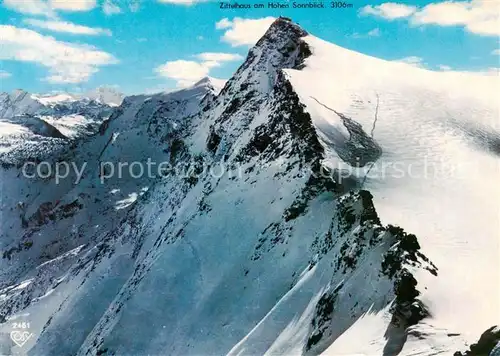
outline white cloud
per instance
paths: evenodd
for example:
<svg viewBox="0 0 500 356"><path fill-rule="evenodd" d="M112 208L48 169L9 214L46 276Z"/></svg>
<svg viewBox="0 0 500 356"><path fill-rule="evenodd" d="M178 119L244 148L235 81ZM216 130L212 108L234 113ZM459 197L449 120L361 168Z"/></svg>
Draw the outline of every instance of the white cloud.
<svg viewBox="0 0 500 356"><path fill-rule="evenodd" d="M216 29L224 29L232 27L232 23L228 18L224 18L222 19L216 23Z"/></svg>
<svg viewBox="0 0 500 356"><path fill-rule="evenodd" d="M217 61L204 61L206 62L202 62L201 64L210 69L212 68L219 67L223 64L222 63Z"/></svg>
<svg viewBox="0 0 500 356"><path fill-rule="evenodd" d="M444 1L429 4L421 8L397 3L386 3L376 6L367 5L361 9L360 14L365 15L372 15L384 18L390 20L401 18L408 18L411 25L463 26L467 31L478 35L491 36L500 35L500 13L497 0L472 0L468 1Z"/></svg>
<svg viewBox="0 0 500 356"><path fill-rule="evenodd" d="M411 6L403 4L388 2L390 3L384 3L380 5L375 6L369 5L364 6L360 11L360 15L371 15L384 18L389 20L393 20L408 17L414 13L417 9L415 6Z"/></svg>
<svg viewBox="0 0 500 356"><path fill-rule="evenodd" d="M3 70L0 70L0 79L7 79L5 78L11 77L11 73L8 72Z"/></svg>
<svg viewBox="0 0 500 356"><path fill-rule="evenodd" d="M425 63L424 63L422 58L417 56L410 56L395 60L395 62L399 62L409 64L413 66L421 68L425 68Z"/></svg>
<svg viewBox="0 0 500 356"><path fill-rule="evenodd" d="M497 50L493 50L491 53L492 55L496 55L500 56L500 49L495 49Z"/></svg>
<svg viewBox="0 0 500 356"><path fill-rule="evenodd" d="M179 60L174 61L170 61L156 68L155 72L161 76L172 79L176 80L178 82L178 86L185 86L189 83L193 83L202 78L208 75L210 70L210 66L208 66L203 63L199 63L195 61Z"/></svg>
<svg viewBox="0 0 500 356"><path fill-rule="evenodd" d="M77 45L59 41L50 36L44 36L34 31L7 25L0 25L0 45L3 49L0 53L0 60L11 60L36 63L49 69L49 75L44 79L52 83L78 83L87 81L91 75L99 71L100 67L105 65L114 64L118 62L111 54L85 45Z"/></svg>
<svg viewBox="0 0 500 356"><path fill-rule="evenodd" d="M491 36L500 35L500 13L497 0L473 0L471 1L461 1L453 2L449 1L438 3L429 4L416 13L412 18L412 23L418 25L424 25L431 24L443 26L464 26L469 32L481 35L489 35Z"/></svg>
<svg viewBox="0 0 500 356"><path fill-rule="evenodd" d="M10 9L23 14L38 16L45 16L55 18L56 17L56 10L63 11L88 11L92 9L96 6L96 0L3 0L3 5Z"/></svg>
<svg viewBox="0 0 500 356"><path fill-rule="evenodd" d="M237 54L227 53L205 52L206 53L201 53L195 56L198 58L204 61L214 61L219 62L230 61L234 61L243 59L242 55Z"/></svg>
<svg viewBox="0 0 500 356"><path fill-rule="evenodd" d="M167 78L175 80L178 87L185 87L193 84L204 77L208 76L212 68L219 67L225 62L241 60L243 57L237 54L212 52L204 52L194 56L202 62L187 60L168 61L164 64L157 67L154 71L161 76Z"/></svg>
<svg viewBox="0 0 500 356"><path fill-rule="evenodd" d="M381 33L379 28L374 28L365 34L361 34L357 32L353 33L352 36L354 38L364 38L373 37L377 37L381 36Z"/></svg>
<svg viewBox="0 0 500 356"><path fill-rule="evenodd" d="M96 7L96 0L50 0L50 4L51 8L64 11L88 11Z"/></svg>
<svg viewBox="0 0 500 356"><path fill-rule="evenodd" d="M249 46L254 45L264 34L276 18L272 17L268 17L255 19L245 19L236 17L231 21L224 19L216 23L216 28L223 29L227 29L221 39L226 42L230 43L233 47L246 45Z"/></svg>
<svg viewBox="0 0 500 356"><path fill-rule="evenodd" d="M61 32L74 34L85 35L106 35L111 36L112 34L110 30L101 28L93 28L85 26L75 24L70 22L60 21L47 21L35 19L24 19L23 21L24 23L34 27L45 29L56 32Z"/></svg>
<svg viewBox="0 0 500 356"><path fill-rule="evenodd" d="M40 0L3 0L3 5L8 8L15 11L23 14L34 15L55 16L54 12L47 2Z"/></svg>
<svg viewBox="0 0 500 356"><path fill-rule="evenodd" d="M114 3L113 2L112 0L105 0L102 6L102 9L105 14L109 16L121 13L122 11L120 7Z"/></svg>

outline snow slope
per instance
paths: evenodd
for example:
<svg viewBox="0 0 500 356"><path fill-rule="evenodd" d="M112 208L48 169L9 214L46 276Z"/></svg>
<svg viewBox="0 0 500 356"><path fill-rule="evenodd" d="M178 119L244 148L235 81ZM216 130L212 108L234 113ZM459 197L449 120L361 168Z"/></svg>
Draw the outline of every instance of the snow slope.
<svg viewBox="0 0 500 356"><path fill-rule="evenodd" d="M416 278L425 286L422 298L429 307L433 317L429 322L434 328L460 334L466 342L477 340L482 332L498 322L500 314L500 292L498 286L500 266L499 253L500 248L498 219L500 211L497 198L500 194L500 168L499 159L500 129L498 93L500 89L498 76L448 72L433 72L403 64L387 62L349 51L310 36L305 39L313 53L301 71L287 70L291 83L312 116L313 122L322 130L328 130L324 125L335 125L339 117L324 105L357 121L368 131L373 128L373 136L384 152L370 172L364 187L372 192L376 208L382 220L403 226L417 235L424 252L440 268L439 280L430 279L425 273ZM339 158L334 154L327 158L332 166L337 166ZM330 81L320 79L325 78L336 78Z"/></svg>
<svg viewBox="0 0 500 356"><path fill-rule="evenodd" d="M436 73L364 56L319 40L285 18L279 18L249 52L247 59L220 91L211 79L203 79L192 87L177 92L128 97L99 128L97 135L76 140L75 145L52 159L88 165L77 184L74 173L56 185L53 178L30 180L20 177L17 167L0 168L1 195L0 352L7 353L93 355L151 354L212 355L298 354L357 355L447 355L466 350L485 330L496 324L497 303L495 283L498 262L493 259L498 247L498 203L494 200L498 175L498 111L492 92L498 88L498 78L451 73ZM102 181L99 163L145 162L149 159L175 167L158 176L135 176L129 171ZM461 175L421 177L424 162L443 163L455 165L473 162ZM22 349L8 340L12 320L30 322L33 336ZM411 165L412 175L399 172ZM449 76L449 89L442 75Z"/></svg>
<svg viewBox="0 0 500 356"><path fill-rule="evenodd" d="M160 148L162 137L175 122L199 107L199 101L211 94L207 86L198 86L192 89L164 95L130 97L109 119L103 122L97 135L81 138L71 146L50 158L52 162L67 162L82 170L83 174L78 182L76 173L71 171L68 177L56 183L54 177L42 179L29 179L20 175L19 169L12 167L0 170L0 193L2 197L0 209L1 231L0 246L3 256L0 260L0 298L0 320L6 317L15 318L14 314L33 305L35 309L41 307L36 313L38 319L30 318L35 332L38 336L49 318L68 294L74 292L80 280L77 275L71 278L70 270L81 268L81 264L92 263L94 255L101 247L106 234L113 231L134 205L135 201L145 194L152 180L147 177L122 179L115 177L102 183L99 176L99 161L118 162L127 157L134 157L139 161L145 161L148 156L160 161L169 155ZM8 287L17 285L15 280L26 280L17 287ZM173 120L160 121L165 114ZM1 326L7 328L7 336L10 322ZM8 348L14 344L7 340ZM89 256L81 262L82 256Z"/></svg>
<svg viewBox="0 0 500 356"><path fill-rule="evenodd" d="M0 118L9 118L18 115L27 114L31 114L44 107L42 103L35 99L28 93L22 90L14 90L11 94L4 92L0 94Z"/></svg>

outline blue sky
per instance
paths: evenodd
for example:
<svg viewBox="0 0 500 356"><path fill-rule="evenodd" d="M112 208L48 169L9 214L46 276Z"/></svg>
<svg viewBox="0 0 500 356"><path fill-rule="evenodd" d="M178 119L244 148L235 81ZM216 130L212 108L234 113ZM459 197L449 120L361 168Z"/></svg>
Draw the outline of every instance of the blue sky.
<svg viewBox="0 0 500 356"><path fill-rule="evenodd" d="M282 15L290 17L312 34L347 48L389 60L401 60L436 70L485 71L499 66L500 4L495 0L479 0L450 2L412 1L389 2L362 0L352 0L353 7L349 9L221 10L218 2L188 0L3 0L0 9L0 92L20 88L33 92L67 91L76 92L102 86L115 86L126 94L167 90L188 85L204 74L227 80L241 63L251 45L260 37L274 17ZM243 0L239 3L256 3Z"/></svg>

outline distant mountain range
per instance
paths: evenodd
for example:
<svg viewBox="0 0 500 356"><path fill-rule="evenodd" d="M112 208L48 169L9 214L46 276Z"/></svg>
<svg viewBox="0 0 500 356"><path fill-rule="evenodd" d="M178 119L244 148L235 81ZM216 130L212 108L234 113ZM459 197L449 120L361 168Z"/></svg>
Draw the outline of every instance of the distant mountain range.
<svg viewBox="0 0 500 356"><path fill-rule="evenodd" d="M37 157L41 158L41 153L44 152L43 157L51 156L53 152L59 151L66 145L65 140L86 137L96 133L100 125L110 114L113 108L122 103L123 95L110 88L99 88L84 95L68 94L53 94L47 95L31 94L22 90L16 90L11 93L0 93L0 162L7 164L18 164L29 158Z"/></svg>
<svg viewBox="0 0 500 356"><path fill-rule="evenodd" d="M104 87L100 87L94 90L81 94L61 93L51 94L32 94L20 89L15 90L11 93L0 93L0 118L10 117L22 114L35 114L44 110L48 110L52 107L59 105L67 105L70 103L79 101L84 102L92 100L109 106L119 106L125 96L112 88Z"/></svg>

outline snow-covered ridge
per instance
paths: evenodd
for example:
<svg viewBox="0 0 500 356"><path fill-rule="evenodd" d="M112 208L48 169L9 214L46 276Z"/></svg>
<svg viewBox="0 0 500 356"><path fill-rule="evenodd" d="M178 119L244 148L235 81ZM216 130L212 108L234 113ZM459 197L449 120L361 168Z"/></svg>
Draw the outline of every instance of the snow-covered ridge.
<svg viewBox="0 0 500 356"><path fill-rule="evenodd" d="M39 95L33 94L32 93L31 98L39 102L44 105L53 105L58 103L71 101L75 101L76 99L73 95L67 94L44 95Z"/></svg>
<svg viewBox="0 0 500 356"><path fill-rule="evenodd" d="M480 277L494 278L494 203L478 187L487 184L490 195L494 188L496 156L481 145L481 135L472 130L480 120L480 132L496 133L492 102L477 89L447 90L443 84L435 85L435 73L359 55L315 38L285 17L274 23L220 92L206 79L183 91L127 97L100 127L98 134L76 143L65 159L88 162L89 168L76 186L72 176L55 188L52 181L18 179L16 168L1 170L1 181L10 185L2 191L2 251L8 252L0 262L0 316L31 321L34 337L25 347L33 354L196 354L413 355L450 354L467 349L494 321L495 298L491 283L473 284ZM414 164L416 173L425 157L452 162L470 158L487 177L399 177L390 169L385 176L366 175L366 170L355 170L356 162L365 169L377 162ZM111 177L105 184L100 184L99 162L145 161L149 159L191 167L188 175L169 174L158 178ZM488 88L495 83L458 76L452 83ZM9 327L0 317L0 331ZM347 180L342 170L352 169ZM402 79L391 79L395 70ZM463 132L474 132L474 141Z"/></svg>
<svg viewBox="0 0 500 356"><path fill-rule="evenodd" d="M216 94L220 93L227 81L225 80L212 77L204 77L196 83L195 82L194 87L202 86L206 86L207 87Z"/></svg>
<svg viewBox="0 0 500 356"><path fill-rule="evenodd" d="M382 220L403 226L417 235L423 250L440 269L440 278L434 279L417 273L418 282L426 287L423 299L430 307L432 318L428 321L433 327L454 330L467 342L476 341L483 331L498 322L496 316L500 313L499 291L494 281L499 280L498 239L498 204L491 202L491 196L500 195L500 191L494 181L500 179L498 155L492 147L491 140L499 142L500 126L497 95L500 88L498 77L458 73L441 73L384 61L346 50L311 36L304 39L310 45L313 55L306 60L304 69L300 71L287 70L290 80L322 136L324 146L330 146L332 141L329 135L339 124L339 116L334 110L358 122L367 132L371 131L382 152L376 167L387 167L385 171L369 176L364 187L372 192L376 208ZM331 152L326 163L338 168L339 163L335 153ZM411 350L414 341L410 339L404 349ZM474 131L481 139L472 139ZM403 168L405 174L395 170ZM393 75L404 71L405 75ZM461 313L455 313L459 305ZM335 81L321 80L326 77Z"/></svg>
<svg viewBox="0 0 500 356"><path fill-rule="evenodd" d="M11 93L0 93L0 118L9 118L14 116L26 114L33 115L50 112L52 110L57 110L61 111L64 108L74 108L78 106L92 105L109 106L115 107L120 105L125 96L112 88L100 87L82 94L61 93L49 94L32 94L20 89L15 90Z"/></svg>
<svg viewBox="0 0 500 356"><path fill-rule="evenodd" d="M94 100L99 103L115 107L120 105L123 100L124 95L114 88L108 87L99 87L81 94L64 93L48 94L31 94L31 98L47 106L54 105L60 103L71 102L81 100Z"/></svg>

